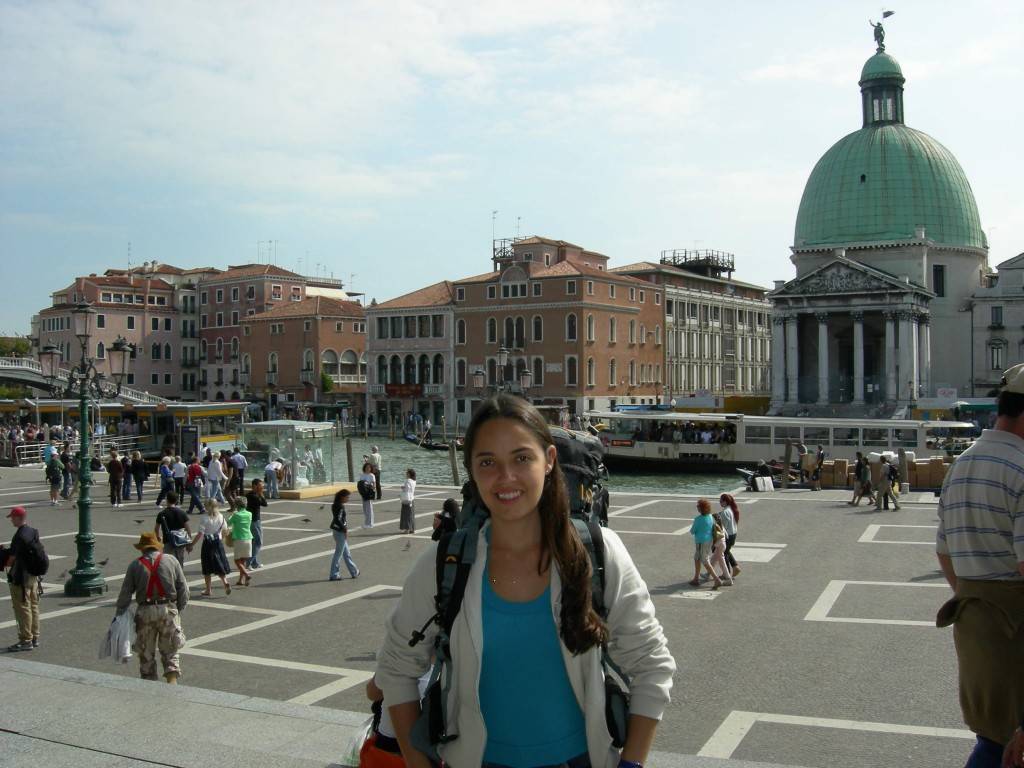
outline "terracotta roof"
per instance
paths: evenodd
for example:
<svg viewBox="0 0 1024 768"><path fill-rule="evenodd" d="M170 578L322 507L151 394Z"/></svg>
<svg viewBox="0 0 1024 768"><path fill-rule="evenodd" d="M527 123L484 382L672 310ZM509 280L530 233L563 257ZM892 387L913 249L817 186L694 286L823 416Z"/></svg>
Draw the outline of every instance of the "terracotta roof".
<svg viewBox="0 0 1024 768"><path fill-rule="evenodd" d="M242 279L265 276L297 279L302 280L302 276L298 274L271 264L251 264L239 266L231 266L225 271L208 279L214 282L238 280Z"/></svg>
<svg viewBox="0 0 1024 768"><path fill-rule="evenodd" d="M365 316L364 308L356 302L340 300L325 296L318 295L310 297L298 302L284 301L278 305L261 313L243 318L247 321L258 320L273 320L285 318L323 316L330 317L357 317L361 318Z"/></svg>
<svg viewBox="0 0 1024 768"><path fill-rule="evenodd" d="M368 310L385 310L402 309L418 307L438 307L452 305L454 301L453 282L445 280L385 302L374 305Z"/></svg>
<svg viewBox="0 0 1024 768"><path fill-rule="evenodd" d="M515 246L535 244L543 243L553 245L560 247L565 247L582 250L582 247L564 240L555 240L538 236L530 236L514 243Z"/></svg>
<svg viewBox="0 0 1024 768"><path fill-rule="evenodd" d="M162 278L155 277L146 280L136 277L132 278L126 275L115 275L91 276L80 278L85 282L100 287L141 289L148 285L150 289L173 291L173 286ZM68 290L74 290L77 286L77 281L66 288L55 293L62 293Z"/></svg>
<svg viewBox="0 0 1024 768"><path fill-rule="evenodd" d="M172 265L157 263L155 270L147 263L143 264L129 269L119 269L113 268L105 271L105 275L111 276L132 274L141 276L166 274L169 275L180 275L184 273L183 269Z"/></svg>

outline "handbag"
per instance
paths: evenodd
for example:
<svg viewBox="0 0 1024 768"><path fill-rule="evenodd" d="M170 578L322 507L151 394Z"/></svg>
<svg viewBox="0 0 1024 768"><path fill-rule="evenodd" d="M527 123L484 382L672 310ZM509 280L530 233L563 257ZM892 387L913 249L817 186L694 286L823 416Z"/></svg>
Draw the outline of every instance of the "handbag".
<svg viewBox="0 0 1024 768"><path fill-rule="evenodd" d="M170 530L170 542L173 547L183 547L189 545L191 542L191 538L188 533L184 528L178 529Z"/></svg>
<svg viewBox="0 0 1024 768"><path fill-rule="evenodd" d="M232 547L234 542L233 536L231 530L226 530L223 535L223 542L225 547Z"/></svg>

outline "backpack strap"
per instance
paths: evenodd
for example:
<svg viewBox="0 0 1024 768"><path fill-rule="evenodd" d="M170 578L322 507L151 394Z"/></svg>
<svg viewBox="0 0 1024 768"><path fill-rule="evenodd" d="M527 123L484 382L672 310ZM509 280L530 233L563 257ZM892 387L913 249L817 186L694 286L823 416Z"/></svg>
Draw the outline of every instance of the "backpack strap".
<svg viewBox="0 0 1024 768"><path fill-rule="evenodd" d="M146 600L154 599L153 591L156 591L158 597L162 599L166 597L165 591L157 575L158 567L163 555L162 551L157 556L155 560L151 563L145 555L140 556L139 561L146 569L149 573L149 577L146 590Z"/></svg>

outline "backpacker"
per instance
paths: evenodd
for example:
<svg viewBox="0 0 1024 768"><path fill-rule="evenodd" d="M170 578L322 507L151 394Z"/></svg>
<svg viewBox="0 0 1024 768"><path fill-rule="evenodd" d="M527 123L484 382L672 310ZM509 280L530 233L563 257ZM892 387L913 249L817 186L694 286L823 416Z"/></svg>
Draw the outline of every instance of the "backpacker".
<svg viewBox="0 0 1024 768"><path fill-rule="evenodd" d="M570 431L557 426L548 426L557 451L559 463L569 496L571 516L584 521L596 521L607 527L608 519L609 493L599 480L607 477L607 471L603 463L604 446L596 436L589 433Z"/></svg>
<svg viewBox="0 0 1024 768"><path fill-rule="evenodd" d="M899 470L897 466L890 463L887 470L888 474L888 478L891 483L897 483L899 480Z"/></svg>
<svg viewBox="0 0 1024 768"><path fill-rule="evenodd" d="M54 461L51 461L46 464L45 475L46 479L52 484L55 484L61 482L63 475L62 466Z"/></svg>
<svg viewBox="0 0 1024 768"><path fill-rule="evenodd" d="M456 739L458 734L447 733L447 700L452 678L450 634L462 603L470 571L476 559L479 531L489 517L487 510L468 501L462 511L471 506L472 512L464 526L440 538L435 560L437 591L435 598L436 612L418 632L414 632L409 644L413 646L425 639L425 631L433 622L439 627L434 650L435 661L422 702L422 712L410 731L410 738L415 746L434 761L441 762L436 747ZM604 543L601 527L596 521L573 517L572 522L591 559L592 571L591 587L593 608L604 621L609 611L604 603L605 574L604 569ZM609 657L607 647L602 645L602 662L606 672L606 716L609 732L616 747L623 746L628 715L628 695L613 677L607 674L610 666L628 688L628 679Z"/></svg>
<svg viewBox="0 0 1024 768"><path fill-rule="evenodd" d="M22 560L25 571L28 575L35 577L43 576L47 573L49 565L49 560L38 534L38 530L32 529L32 537L26 546Z"/></svg>

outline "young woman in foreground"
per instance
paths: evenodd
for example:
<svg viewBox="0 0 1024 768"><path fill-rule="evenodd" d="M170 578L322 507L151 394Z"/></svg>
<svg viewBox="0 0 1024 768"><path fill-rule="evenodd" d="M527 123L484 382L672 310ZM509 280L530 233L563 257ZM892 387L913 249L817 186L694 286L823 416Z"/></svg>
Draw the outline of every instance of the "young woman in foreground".
<svg viewBox="0 0 1024 768"><path fill-rule="evenodd" d="M448 701L448 732L459 736L438 748L446 764L456 768L499 766L527 768L568 763L571 768L634 768L644 763L668 699L675 667L646 586L617 535L604 528L607 625L592 611L590 558L570 521L568 499L550 432L542 416L521 397L500 395L481 404L466 433L464 452L473 498L491 512L477 542L480 555L473 564L462 605L451 634L454 679ZM431 761L410 742L409 731L420 713L418 679L429 668L437 627L431 623L425 640L410 648L409 639L434 614L436 544L423 552L405 581L400 601L386 621L386 637L378 656L377 681L383 692L405 760L409 768L428 768ZM601 645L607 639L611 657L632 681L627 740L621 752L613 747L606 727Z"/></svg>

